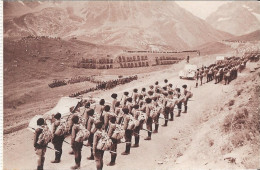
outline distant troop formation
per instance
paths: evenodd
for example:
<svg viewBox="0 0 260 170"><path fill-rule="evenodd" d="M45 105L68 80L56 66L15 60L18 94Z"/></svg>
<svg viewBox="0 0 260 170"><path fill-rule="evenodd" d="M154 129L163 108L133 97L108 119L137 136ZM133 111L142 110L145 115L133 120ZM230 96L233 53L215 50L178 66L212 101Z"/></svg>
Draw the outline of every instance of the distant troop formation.
<svg viewBox="0 0 260 170"><path fill-rule="evenodd" d="M87 81L93 82L95 81L93 76L76 76L78 77L74 77L67 81L65 80L55 80L51 83L49 85L50 88L53 88L66 85L69 84L73 84L82 82Z"/></svg>
<svg viewBox="0 0 260 170"><path fill-rule="evenodd" d="M116 80L102 81L94 81L97 83L96 87L85 89L87 90L83 90L79 92L71 94L70 97L76 97L93 91L98 90L106 90L111 89L121 84L125 84L138 79L138 77L136 74L135 76L131 76L123 78L115 79Z"/></svg>
<svg viewBox="0 0 260 170"><path fill-rule="evenodd" d="M154 85L149 86L149 88L135 89L129 95L129 92L125 91L120 99L116 93L111 94L112 102L107 102L103 99L100 99L99 103L95 102L90 98L82 100L71 111L70 115L66 117L62 117L61 113L57 113L47 120L42 118L38 119L37 124L39 127L35 131L34 145L38 159L38 165L37 169L43 169L46 149L48 146L48 142L52 141L55 151L55 158L51 163L59 163L62 155L62 147L64 142L71 145L72 150L69 154L75 155L75 166L71 167L73 169L80 169L82 157L81 152L83 146L90 148L90 156L86 158L89 160L95 160L97 169L100 170L103 168L103 155L106 152L111 154L111 161L106 165L111 166L115 165L117 156L117 144L125 144L125 149L120 155L126 155L130 154L131 147L140 147L140 131L143 130L147 131L147 135L144 140L152 140L152 133L159 133L159 119L163 119L164 122L163 127L167 127L169 121L174 121L174 114L175 110L177 113L176 117L180 117L182 113L187 113L189 99L194 95L188 90L187 85L184 85L180 88L175 88L165 79L162 87L157 80ZM46 122L51 122L52 126L52 130L47 128ZM71 141L69 142L65 140L71 134ZM184 111L183 109L182 105L184 105Z"/></svg>
<svg viewBox="0 0 260 170"><path fill-rule="evenodd" d="M203 66L199 69L197 69L196 76L196 86L197 88L200 82L200 85L207 83L214 80L215 82L215 84L222 82L224 79L224 85L228 84L233 80L237 78L238 72L241 72L246 66L248 59L244 58L235 57L231 57L226 60L227 61L222 61L216 64L211 64L209 67Z"/></svg>

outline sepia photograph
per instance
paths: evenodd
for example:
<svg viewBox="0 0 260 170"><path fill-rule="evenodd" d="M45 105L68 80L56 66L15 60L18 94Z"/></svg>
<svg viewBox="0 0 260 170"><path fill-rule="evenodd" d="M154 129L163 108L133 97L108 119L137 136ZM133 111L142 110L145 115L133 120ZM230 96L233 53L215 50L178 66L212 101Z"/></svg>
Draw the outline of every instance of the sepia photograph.
<svg viewBox="0 0 260 170"><path fill-rule="evenodd" d="M153 0L149 1L111 0L68 1L56 0L45 1L27 0L4 0L2 4L3 12L2 41L3 105L3 147L3 170L143 170L234 169L260 169L260 60L260 1L185 1Z"/></svg>

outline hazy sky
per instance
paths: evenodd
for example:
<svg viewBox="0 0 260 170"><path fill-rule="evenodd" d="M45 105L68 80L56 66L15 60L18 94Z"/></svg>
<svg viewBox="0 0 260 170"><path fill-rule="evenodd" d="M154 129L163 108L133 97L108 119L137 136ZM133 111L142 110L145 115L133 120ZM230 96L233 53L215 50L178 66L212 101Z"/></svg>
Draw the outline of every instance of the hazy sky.
<svg viewBox="0 0 260 170"><path fill-rule="evenodd" d="M208 16L213 12L216 11L219 6L226 3L230 2L232 1L174 1L183 8L184 8L196 16L200 17L200 18L204 19Z"/></svg>

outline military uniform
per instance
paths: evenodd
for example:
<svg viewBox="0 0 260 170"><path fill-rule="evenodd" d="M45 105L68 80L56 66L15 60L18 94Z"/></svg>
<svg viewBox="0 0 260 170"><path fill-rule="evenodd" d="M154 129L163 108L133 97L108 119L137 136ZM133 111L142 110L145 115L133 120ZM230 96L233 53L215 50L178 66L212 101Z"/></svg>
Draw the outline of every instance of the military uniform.
<svg viewBox="0 0 260 170"><path fill-rule="evenodd" d="M102 136L102 132L101 129L98 129L94 134L93 147L93 151L94 157L96 164L96 166L97 170L102 170L103 168L103 159L104 151L102 150L97 149L97 145Z"/></svg>
<svg viewBox="0 0 260 170"><path fill-rule="evenodd" d="M43 167L45 159L45 155L47 147L47 145L38 144L37 141L38 143L38 139L40 135L43 131L43 127L45 126L39 126L35 131L34 140L34 144L35 152L38 158L37 161L37 170L43 170Z"/></svg>
<svg viewBox="0 0 260 170"><path fill-rule="evenodd" d="M81 152L83 144L83 142L79 142L75 141L76 136L79 131L79 124L74 124L72 128L71 141L71 143L75 157L75 162L76 164L75 169L79 168L80 167L81 159Z"/></svg>
<svg viewBox="0 0 260 170"><path fill-rule="evenodd" d="M53 124L53 128L54 136L52 140L53 146L54 144L54 149L56 150L55 153L55 160L51 162L54 163L59 163L60 161L60 160L62 153L62 147L65 136L63 135L65 134L59 135L55 133L57 128L60 124L60 120L55 120L55 122Z"/></svg>
<svg viewBox="0 0 260 170"><path fill-rule="evenodd" d="M129 130L128 128L128 124L130 120L130 115L128 114L124 114L123 118L124 120L124 124L123 128L125 131L125 137L126 145L125 152L122 153L122 155L126 155L130 154L131 143L133 130Z"/></svg>

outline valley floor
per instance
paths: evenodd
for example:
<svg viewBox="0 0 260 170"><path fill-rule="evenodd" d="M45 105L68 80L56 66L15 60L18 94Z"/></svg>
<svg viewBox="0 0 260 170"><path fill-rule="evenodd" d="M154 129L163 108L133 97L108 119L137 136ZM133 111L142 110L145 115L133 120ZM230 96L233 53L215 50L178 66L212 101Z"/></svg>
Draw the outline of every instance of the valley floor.
<svg viewBox="0 0 260 170"><path fill-rule="evenodd" d="M195 81L179 79L178 72L183 66L183 62L172 68L146 74L141 78L128 84L123 85L107 91L97 91L92 96L101 97L109 101L111 93L116 92L120 95L125 91L131 91L134 87L139 89L143 87L147 87L151 84L158 80L161 84L166 77L174 86L180 87L186 83L191 89L194 95L188 106L188 113L175 118L173 122L169 122L168 127L159 127L159 134L153 134L151 142L142 140L148 134L144 131L141 132L140 148L131 148L131 154L126 156L119 154L124 151L125 144L118 144L118 155L115 167L109 167L105 165L110 161L110 155L107 151L104 156L104 169L142 169L146 170L155 169L220 169L231 169L260 168L259 139L259 130L255 130L259 120L259 112L258 108L259 100L259 72L250 73L248 68L238 75L237 79L233 81L228 85L209 83L204 84L195 89ZM25 128L21 130L10 134L4 135L4 169L32 169L36 168L36 159L33 146L33 134ZM60 164L51 164L50 161L54 159L54 151L47 149L44 169L68 169L74 165L74 156L68 154L70 146L64 142L62 160ZM223 130L229 122L228 115L233 115L234 118L243 109L248 109L248 116L243 118L253 126L246 132L248 126L245 125L242 129L233 129L226 131ZM82 151L82 158L81 169L95 169L95 161L90 161L86 159L90 154L90 148L84 147ZM198 58L190 61L193 63L207 65L214 62L214 57L204 59ZM241 146L235 142L243 138ZM251 133L250 139L246 137L246 133ZM229 104L230 100L234 100L233 105ZM237 91L243 89L239 96ZM160 118L160 125L164 121ZM234 120L232 118L231 127ZM70 141L68 137L65 141ZM247 67L250 67L250 62Z"/></svg>

